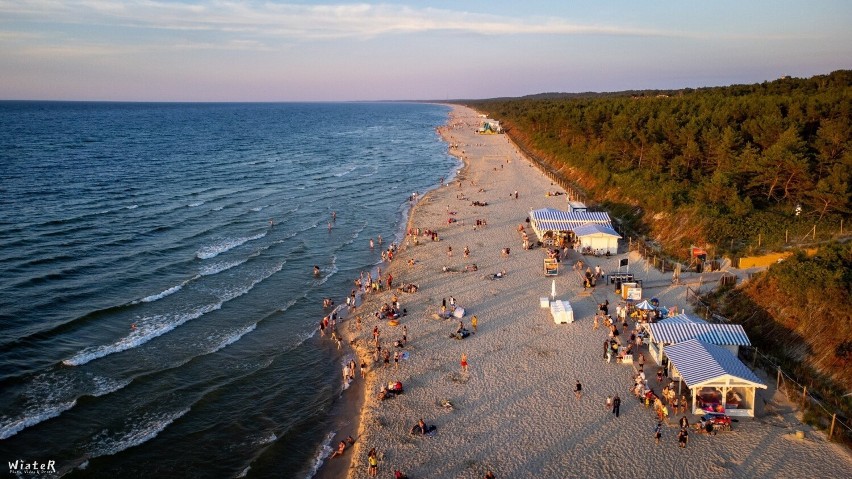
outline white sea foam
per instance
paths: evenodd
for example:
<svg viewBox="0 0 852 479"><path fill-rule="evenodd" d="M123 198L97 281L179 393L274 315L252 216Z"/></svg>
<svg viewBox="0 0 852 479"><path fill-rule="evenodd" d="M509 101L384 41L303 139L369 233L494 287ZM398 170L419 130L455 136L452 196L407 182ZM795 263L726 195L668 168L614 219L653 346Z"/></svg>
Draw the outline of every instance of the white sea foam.
<svg viewBox="0 0 852 479"><path fill-rule="evenodd" d="M356 169L358 165L353 165L344 171L337 173L334 174L335 177L341 177L346 175L350 173Z"/></svg>
<svg viewBox="0 0 852 479"><path fill-rule="evenodd" d="M250 210L254 212L258 212L268 207L270 205L264 205L262 206L254 207L250 209Z"/></svg>
<svg viewBox="0 0 852 479"><path fill-rule="evenodd" d="M196 252L196 257L200 259L209 259L242 245L250 241L256 240L265 237L267 233L265 231L253 236L227 239L221 241L215 244L203 247Z"/></svg>
<svg viewBox="0 0 852 479"><path fill-rule="evenodd" d="M286 261L278 264L266 271L260 276L254 279L249 285L232 289L225 290L218 293L218 297L223 303L232 300L249 292L255 286L269 277L281 270Z"/></svg>
<svg viewBox="0 0 852 479"><path fill-rule="evenodd" d="M63 412L72 408L76 405L76 399L70 401L47 405L35 405L26 409L20 417L14 418L3 415L0 419L0 440L3 440L16 434L26 428L47 420L58 416Z"/></svg>
<svg viewBox="0 0 852 479"><path fill-rule="evenodd" d="M247 258L245 259L237 260L235 261L218 263L210 265L203 265L199 270L199 274L202 276L207 276L214 275L245 263L249 259Z"/></svg>
<svg viewBox="0 0 852 479"><path fill-rule="evenodd" d="M320 446L311 468L305 479L309 479L313 478L326 459L332 453L331 442L336 434L336 432L328 432Z"/></svg>
<svg viewBox="0 0 852 479"><path fill-rule="evenodd" d="M135 204L126 207L124 208L130 210L138 208L138 206L139 205Z"/></svg>
<svg viewBox="0 0 852 479"><path fill-rule="evenodd" d="M187 408L182 410L168 413L146 413L133 424L131 424L129 430L114 433L104 430L92 438L92 443L87 447L91 458L112 455L147 442L155 437L173 422L186 414L191 408Z"/></svg>
<svg viewBox="0 0 852 479"><path fill-rule="evenodd" d="M219 206L212 209L214 211L220 211L225 207L223 206Z"/></svg>
<svg viewBox="0 0 852 479"><path fill-rule="evenodd" d="M202 205L206 202L202 201L198 201L187 205L189 207L197 207Z"/></svg>
<svg viewBox="0 0 852 479"><path fill-rule="evenodd" d="M248 326L235 331L231 334L225 337L216 345L212 347L208 354L213 353L222 349L238 341L245 335L255 330L256 328L256 323Z"/></svg>
<svg viewBox="0 0 852 479"><path fill-rule="evenodd" d="M131 383L133 379L119 379L97 376L92 378L95 388L91 395L94 397L98 397L106 395L122 389Z"/></svg>
<svg viewBox="0 0 852 479"><path fill-rule="evenodd" d="M336 262L336 255L332 255L332 259L331 266L327 271L323 269L323 274L321 279L317 283L317 285L322 285L326 283L328 279L338 272L338 268Z"/></svg>
<svg viewBox="0 0 852 479"><path fill-rule="evenodd" d="M256 446L260 446L271 443L277 440L278 436L272 432L270 432L262 436L252 443Z"/></svg>
<svg viewBox="0 0 852 479"><path fill-rule="evenodd" d="M183 313L156 315L142 318L136 322L137 328L128 335L110 344L85 348L70 358L63 361L65 366L78 366L108 355L137 347L153 339L169 332L187 322L212 311L220 309L223 304L247 293L258 284L282 269L286 261L283 261L265 271L246 286L239 287L218 292L219 303L208 305Z"/></svg>
<svg viewBox="0 0 852 479"><path fill-rule="evenodd" d="M110 344L86 348L76 354L72 357L63 361L65 366L78 366L108 355L134 348L164 334L189 321L197 318L207 313L221 308L224 301L216 304L206 305L185 313L158 315L143 318L136 322L137 328L128 335Z"/></svg>
<svg viewBox="0 0 852 479"><path fill-rule="evenodd" d="M184 284L180 284L167 289L159 293L145 297L137 302L151 302L156 301L172 294L182 289L183 285ZM137 303L136 301L133 303Z"/></svg>

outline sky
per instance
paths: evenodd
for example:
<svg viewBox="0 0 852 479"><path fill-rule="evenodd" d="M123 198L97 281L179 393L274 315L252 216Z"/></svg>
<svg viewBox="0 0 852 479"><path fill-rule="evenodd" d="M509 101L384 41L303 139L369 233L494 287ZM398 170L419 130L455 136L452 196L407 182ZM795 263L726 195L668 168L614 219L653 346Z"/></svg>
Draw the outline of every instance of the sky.
<svg viewBox="0 0 852 479"><path fill-rule="evenodd" d="M209 101L350 101L475 99L552 92L619 91L633 89L664 89L756 83L784 76L806 77L852 67L852 1L725 0L673 1L476 0L357 2L198 0L0 0L0 100Z"/></svg>

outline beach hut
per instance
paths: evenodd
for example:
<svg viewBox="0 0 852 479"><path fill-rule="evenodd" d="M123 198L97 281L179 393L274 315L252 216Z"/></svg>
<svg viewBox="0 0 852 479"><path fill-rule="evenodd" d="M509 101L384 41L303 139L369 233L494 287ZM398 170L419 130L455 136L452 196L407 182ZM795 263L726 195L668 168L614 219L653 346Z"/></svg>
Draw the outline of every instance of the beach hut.
<svg viewBox="0 0 852 479"><path fill-rule="evenodd" d="M646 326L649 333L648 343L651 356L660 364L664 364L668 348L673 345L693 339L696 339L725 348L736 356L740 346L751 346L750 341L741 324L711 324L686 314L681 314L656 323L651 323Z"/></svg>
<svg viewBox="0 0 852 479"><path fill-rule="evenodd" d="M580 242L582 248L589 248L591 251L602 254L617 254L618 250L618 241L621 237L609 224L589 223L573 228L574 234Z"/></svg>
<svg viewBox="0 0 852 479"><path fill-rule="evenodd" d="M756 389L767 389L767 385L762 381L728 349L696 339L692 339L667 347L666 352L669 359L669 375L674 379L681 379L691 391L692 401L692 410L694 414L701 414L705 411L723 412L729 416L754 417L756 393Z"/></svg>

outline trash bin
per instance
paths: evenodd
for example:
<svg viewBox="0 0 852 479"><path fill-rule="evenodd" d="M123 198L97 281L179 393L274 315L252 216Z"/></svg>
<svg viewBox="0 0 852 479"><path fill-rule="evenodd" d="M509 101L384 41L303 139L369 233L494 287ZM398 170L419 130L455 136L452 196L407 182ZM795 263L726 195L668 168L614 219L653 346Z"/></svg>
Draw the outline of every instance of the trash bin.
<svg viewBox="0 0 852 479"><path fill-rule="evenodd" d="M614 291L617 292L621 290L621 283L622 285L621 279L615 279L615 286Z"/></svg>
<svg viewBox="0 0 852 479"><path fill-rule="evenodd" d="M699 261L699 262L696 263L696 272L698 273L702 273L703 271L704 263Z"/></svg>

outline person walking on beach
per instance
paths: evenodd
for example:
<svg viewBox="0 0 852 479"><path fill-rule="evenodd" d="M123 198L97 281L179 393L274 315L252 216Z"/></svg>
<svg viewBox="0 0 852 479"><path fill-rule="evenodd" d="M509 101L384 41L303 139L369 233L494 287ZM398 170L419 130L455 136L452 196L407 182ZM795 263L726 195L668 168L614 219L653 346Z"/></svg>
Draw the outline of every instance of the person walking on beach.
<svg viewBox="0 0 852 479"><path fill-rule="evenodd" d="M574 391L576 399L581 399L582 395L582 386L579 380L577 380Z"/></svg>
<svg viewBox="0 0 852 479"><path fill-rule="evenodd" d="M657 445L659 445L661 440L662 427L662 423L658 421L658 423L654 429L654 434L655 440Z"/></svg>
<svg viewBox="0 0 852 479"><path fill-rule="evenodd" d="M612 412L618 418L620 414L620 405L621 401L620 397L616 394L613 399L613 403Z"/></svg>
<svg viewBox="0 0 852 479"><path fill-rule="evenodd" d="M470 250L468 246L465 246L463 251L465 259L466 258L468 258L470 254Z"/></svg>
<svg viewBox="0 0 852 479"><path fill-rule="evenodd" d="M466 373L468 372L468 364L467 357L465 353L462 353L461 358L460 364L463 372Z"/></svg>
<svg viewBox="0 0 852 479"><path fill-rule="evenodd" d="M475 333L476 329L477 331L478 319L476 315L475 315L473 315L471 321L472 327Z"/></svg>
<svg viewBox="0 0 852 479"><path fill-rule="evenodd" d="M606 399L605 406L605 410L610 411L612 408L612 396L607 396Z"/></svg>

